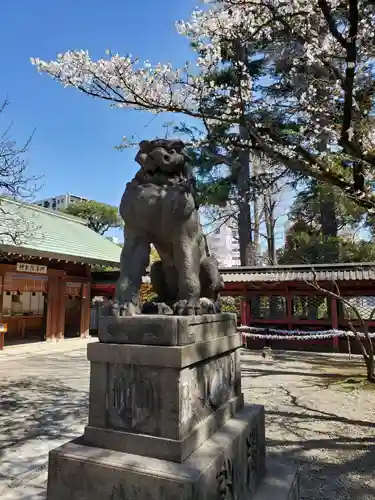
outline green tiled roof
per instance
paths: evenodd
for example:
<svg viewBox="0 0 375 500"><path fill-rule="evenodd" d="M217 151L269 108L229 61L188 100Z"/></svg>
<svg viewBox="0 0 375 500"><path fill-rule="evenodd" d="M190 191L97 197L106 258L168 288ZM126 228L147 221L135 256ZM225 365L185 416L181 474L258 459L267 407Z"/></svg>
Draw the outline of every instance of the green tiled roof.
<svg viewBox="0 0 375 500"><path fill-rule="evenodd" d="M20 203L4 198L0 198L0 250L4 252L15 252L32 256L54 258L65 260L95 264L119 264L121 248L112 242L88 228L85 221L76 217L46 209L30 204Z"/></svg>

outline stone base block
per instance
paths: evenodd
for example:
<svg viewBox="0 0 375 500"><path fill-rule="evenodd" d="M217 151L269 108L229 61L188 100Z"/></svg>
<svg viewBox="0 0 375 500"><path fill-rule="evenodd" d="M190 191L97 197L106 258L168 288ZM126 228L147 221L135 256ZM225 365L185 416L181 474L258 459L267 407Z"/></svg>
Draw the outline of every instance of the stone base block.
<svg viewBox="0 0 375 500"><path fill-rule="evenodd" d="M89 424L84 440L90 445L112 449L116 451L145 455L172 461L184 461L188 449L190 454L216 431L242 407L241 381L240 374L239 336L236 334L211 340L209 344L224 343L224 351L211 356L201 358L206 351L207 342L199 343L181 347L167 347L96 343L89 346L89 358L91 362ZM183 359L187 348L190 352L188 359L194 351L194 362L185 366L168 366L162 363L164 353L165 359ZM134 350L139 348L142 352L142 360ZM150 359L161 366L149 366ZM108 443L115 442L115 448Z"/></svg>
<svg viewBox="0 0 375 500"><path fill-rule="evenodd" d="M168 346L181 346L200 342L204 342L214 338L235 334L237 330L237 326L236 315L232 313L221 313L221 314L190 316L141 315L130 317L101 317L99 323L99 330L98 334L100 342L109 343Z"/></svg>
<svg viewBox="0 0 375 500"><path fill-rule="evenodd" d="M288 496L266 497L256 497L256 491L266 473L265 454L264 408L256 405L248 405L227 422L183 463L177 463L104 449L85 445L84 440L80 438L50 452L47 500L225 500L229 499L246 500L284 500L299 499Z"/></svg>

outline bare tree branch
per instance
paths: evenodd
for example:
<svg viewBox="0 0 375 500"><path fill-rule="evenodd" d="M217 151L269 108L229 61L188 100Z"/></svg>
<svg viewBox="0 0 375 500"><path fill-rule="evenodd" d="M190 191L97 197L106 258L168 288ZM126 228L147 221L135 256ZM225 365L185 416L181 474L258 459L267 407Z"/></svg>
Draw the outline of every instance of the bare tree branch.
<svg viewBox="0 0 375 500"><path fill-rule="evenodd" d="M305 283L327 296L334 298L344 305L344 307L353 311L360 325L364 340L348 315L348 325L359 345L367 368L367 377L370 382L375 382L375 366L374 349L371 338L369 334L368 321L364 320L357 307L341 294L338 283L334 280L331 281L335 291L322 287L317 280L317 274L315 270L311 268L314 277L313 281L309 281L305 280Z"/></svg>

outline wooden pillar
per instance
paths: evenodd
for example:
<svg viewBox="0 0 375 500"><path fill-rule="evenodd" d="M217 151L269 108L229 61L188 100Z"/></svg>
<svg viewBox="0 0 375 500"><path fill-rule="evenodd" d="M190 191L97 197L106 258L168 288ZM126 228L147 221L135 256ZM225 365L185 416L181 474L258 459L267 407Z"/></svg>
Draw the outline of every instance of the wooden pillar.
<svg viewBox="0 0 375 500"><path fill-rule="evenodd" d="M252 317L251 304L251 298L250 296L246 296L245 305L246 310L245 311L246 321L246 325L251 326Z"/></svg>
<svg viewBox="0 0 375 500"><path fill-rule="evenodd" d="M246 306L246 299L244 296L244 298L240 300L240 322L241 326L247 325ZM246 338L244 334L242 334L242 344L245 348L246 344Z"/></svg>
<svg viewBox="0 0 375 500"><path fill-rule="evenodd" d="M331 306L331 323L332 329L338 329L338 315L337 300L334 296L330 298ZM338 337L333 337L333 348L335 352L339 352L339 341Z"/></svg>
<svg viewBox="0 0 375 500"><path fill-rule="evenodd" d="M0 321L2 324L3 320L3 306L4 286L4 280L5 272L2 267L0 269L0 317ZM0 350L4 350L5 338L5 334L4 332L0 332Z"/></svg>
<svg viewBox="0 0 375 500"><path fill-rule="evenodd" d="M57 282L57 291L56 310L55 315L56 313L56 331L55 335L57 340L63 340L65 331L65 281L63 276L59 276Z"/></svg>
<svg viewBox="0 0 375 500"><path fill-rule="evenodd" d="M48 286L47 309L46 334L46 340L53 340L55 337L55 313L57 297L58 287L58 278L56 275L50 274L48 280Z"/></svg>
<svg viewBox="0 0 375 500"><path fill-rule="evenodd" d="M247 324L246 321L246 303L245 299L241 299L240 304L240 319L241 325L245 325Z"/></svg>
<svg viewBox="0 0 375 500"><path fill-rule="evenodd" d="M80 337L85 338L89 338L90 315L90 283L82 283L81 306L80 330Z"/></svg>
<svg viewBox="0 0 375 500"><path fill-rule="evenodd" d="M247 290L247 289L246 285L243 285L242 292L243 300L241 300L241 324L247 326L250 324L251 315L251 311L249 305Z"/></svg>
<svg viewBox="0 0 375 500"><path fill-rule="evenodd" d="M64 338L65 316L65 298L64 294L65 288L64 275L52 273L49 275L48 286L47 311L46 332L46 340L61 340Z"/></svg>
<svg viewBox="0 0 375 500"><path fill-rule="evenodd" d="M286 297L287 301L286 305L287 311L286 310L287 316L288 331L289 330L291 330L293 326L293 309L292 294L288 287L286 289Z"/></svg>

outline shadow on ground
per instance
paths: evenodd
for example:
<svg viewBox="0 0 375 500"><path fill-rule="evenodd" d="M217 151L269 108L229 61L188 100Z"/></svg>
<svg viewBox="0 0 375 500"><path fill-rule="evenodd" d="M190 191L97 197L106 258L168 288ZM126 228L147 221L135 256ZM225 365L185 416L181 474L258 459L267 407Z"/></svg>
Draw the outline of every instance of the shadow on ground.
<svg viewBox="0 0 375 500"><path fill-rule="evenodd" d="M375 384L367 384L365 367L362 358L358 356L353 357L349 359L345 355L337 357L307 352L292 352L275 351L271 360L257 364L243 357L241 361L242 369L242 377L248 377L283 376L291 375L292 376L314 378L313 384L319 386L328 387L332 384L337 384L348 390L357 388L361 386L368 389L375 389ZM259 351L259 358L262 359L261 354ZM253 350L250 354L255 354Z"/></svg>
<svg viewBox="0 0 375 500"><path fill-rule="evenodd" d="M31 438L49 439L69 432L73 422L87 420L88 402L87 393L78 391L54 380L50 381L29 377L20 381L12 382L1 386L2 395L0 396L1 420L2 436L0 440L0 449L10 446L13 442L18 443Z"/></svg>
<svg viewBox="0 0 375 500"><path fill-rule="evenodd" d="M367 500L375 498L375 478L374 474L375 452L375 437L351 437L350 429L345 436L326 438L303 439L299 422L307 422L309 426L314 426L314 422L318 422L322 419L329 420L334 424L338 421L348 421L333 414L329 418L326 414L320 415L302 415L297 412L288 412L266 411L270 421L281 416L283 424L291 433L295 433L293 427L297 428L296 433L300 439L273 439L271 435L267 440L268 456L294 462L300 466L301 500L352 500ZM374 428L375 424L372 422L349 420L350 425ZM319 457L326 455L326 459L317 458L314 452L319 451ZM334 454L336 459L331 459ZM372 481L366 481L370 477Z"/></svg>
<svg viewBox="0 0 375 500"><path fill-rule="evenodd" d="M360 357L353 358L298 352L284 352L276 351L273 360L265 361L259 352L245 352L241 359L243 381L253 402L266 404L266 424L268 455L277 458L290 460L301 466L301 500L369 500L375 498L375 422L371 413L371 399L373 394L375 407L375 393L366 393L356 382L365 379L364 363ZM349 381L353 384L349 393L342 391L342 386ZM367 414L363 415L361 401L366 401ZM338 400L338 404L334 406L331 401Z"/></svg>

